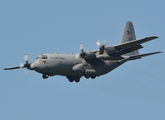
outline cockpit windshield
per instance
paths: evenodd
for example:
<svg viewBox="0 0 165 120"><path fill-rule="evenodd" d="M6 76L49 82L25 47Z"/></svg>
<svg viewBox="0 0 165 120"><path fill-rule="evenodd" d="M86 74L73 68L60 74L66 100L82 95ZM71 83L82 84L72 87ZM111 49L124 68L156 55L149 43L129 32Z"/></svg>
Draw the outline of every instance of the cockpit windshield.
<svg viewBox="0 0 165 120"><path fill-rule="evenodd" d="M39 56L35 59L41 59L43 57Z"/></svg>
<svg viewBox="0 0 165 120"><path fill-rule="evenodd" d="M42 56L39 56L35 59L45 59L49 58L45 55L40 55Z"/></svg>

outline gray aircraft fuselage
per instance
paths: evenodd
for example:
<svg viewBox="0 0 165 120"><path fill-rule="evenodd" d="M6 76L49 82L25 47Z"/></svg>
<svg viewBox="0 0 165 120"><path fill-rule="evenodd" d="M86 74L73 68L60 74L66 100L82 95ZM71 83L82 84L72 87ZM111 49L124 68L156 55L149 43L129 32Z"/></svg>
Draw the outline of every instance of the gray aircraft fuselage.
<svg viewBox="0 0 165 120"><path fill-rule="evenodd" d="M60 54L54 53L56 54L49 54L39 55L35 61L31 64L31 68L29 69L37 71L39 73L43 74L47 74L50 76L58 75L65 76L75 76L79 77L84 76L85 69L83 69L84 67L88 70L86 72L92 73L98 76L105 74L109 72L125 62L126 62L126 59L123 60L119 62L115 60L115 61L104 60L94 59L89 60L91 59L86 60L80 57L79 54ZM93 71L90 71L91 70Z"/></svg>

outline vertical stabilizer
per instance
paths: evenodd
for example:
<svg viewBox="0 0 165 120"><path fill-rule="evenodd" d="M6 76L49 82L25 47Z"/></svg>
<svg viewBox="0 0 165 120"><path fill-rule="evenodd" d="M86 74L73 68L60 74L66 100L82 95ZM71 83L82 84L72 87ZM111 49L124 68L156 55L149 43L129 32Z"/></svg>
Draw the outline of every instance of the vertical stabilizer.
<svg viewBox="0 0 165 120"><path fill-rule="evenodd" d="M135 31L134 30L133 23L131 21L127 21L125 25L124 32L123 30L123 35L121 40L121 44L124 43L132 41L132 40L136 40ZM124 55L134 55L139 54L138 50L131 52L127 54Z"/></svg>

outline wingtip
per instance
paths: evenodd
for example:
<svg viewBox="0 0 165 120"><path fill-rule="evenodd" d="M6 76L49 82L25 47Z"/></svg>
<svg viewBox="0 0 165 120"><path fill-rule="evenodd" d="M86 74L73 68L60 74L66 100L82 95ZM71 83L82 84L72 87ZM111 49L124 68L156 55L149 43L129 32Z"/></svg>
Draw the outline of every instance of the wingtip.
<svg viewBox="0 0 165 120"><path fill-rule="evenodd" d="M153 54L158 54L163 52L161 51L156 51L158 52L153 52Z"/></svg>
<svg viewBox="0 0 165 120"><path fill-rule="evenodd" d="M156 39L160 37L157 36L151 36L148 38Z"/></svg>
<svg viewBox="0 0 165 120"><path fill-rule="evenodd" d="M163 53L163 51L158 51L158 53Z"/></svg>
<svg viewBox="0 0 165 120"><path fill-rule="evenodd" d="M157 36L152 36L156 38L155 39L160 37Z"/></svg>
<svg viewBox="0 0 165 120"><path fill-rule="evenodd" d="M10 70L10 68L5 68L2 70Z"/></svg>

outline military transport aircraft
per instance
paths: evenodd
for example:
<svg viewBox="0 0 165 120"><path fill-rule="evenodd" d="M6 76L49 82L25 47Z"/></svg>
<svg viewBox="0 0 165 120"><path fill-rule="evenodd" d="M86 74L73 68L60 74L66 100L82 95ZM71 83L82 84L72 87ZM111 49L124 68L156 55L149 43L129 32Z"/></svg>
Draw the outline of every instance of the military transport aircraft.
<svg viewBox="0 0 165 120"><path fill-rule="evenodd" d="M121 42L120 44L112 46L107 46L108 42L105 40L102 46L98 40L96 44L99 48L98 50L90 51L84 51L83 48L83 44L80 45L80 51L82 51L78 54L60 54L56 53L52 54L42 54L38 56L34 62L28 62L28 57L29 56L25 55L25 62L24 64L22 63L18 66L3 69L5 70L9 70L22 68L26 68L30 70L34 70L37 72L42 74L43 79L45 79L51 76L59 75L64 76L71 82L76 81L74 82L79 82L81 77L90 78L94 79L95 78L105 74L111 71L126 62L132 60L139 59L143 57L159 53L162 53L160 52L154 52L143 54L139 54L138 49L144 48L141 44L155 39L159 37L155 36L152 36L144 38L137 40L136 39L133 25L131 21L127 21L125 25L125 26Z"/></svg>

